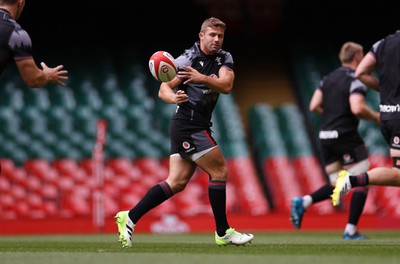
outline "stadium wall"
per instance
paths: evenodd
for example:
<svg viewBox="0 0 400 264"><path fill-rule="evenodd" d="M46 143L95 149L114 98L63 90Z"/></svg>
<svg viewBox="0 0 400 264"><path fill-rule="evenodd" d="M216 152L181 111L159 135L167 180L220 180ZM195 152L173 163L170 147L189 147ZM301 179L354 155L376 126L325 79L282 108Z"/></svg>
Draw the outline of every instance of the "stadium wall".
<svg viewBox="0 0 400 264"><path fill-rule="evenodd" d="M79 234L116 233L117 229L115 223L115 219L111 218L106 219L104 227L102 228L95 227L91 218L76 218L72 219L55 219L35 220L19 221L0 221L0 235L55 234ZM193 233L214 232L214 219L210 216L184 217L179 217L175 215L166 215L162 217L153 217L145 216L137 226L134 232L141 233ZM237 215L233 215L229 217L231 226L244 231L253 232L269 232L273 231L280 232L299 232L294 230L289 221L289 216L285 213L271 213L271 214L259 216ZM342 230L347 221L347 213L343 212L329 215L323 215L312 213L307 214L304 218L302 228L303 231ZM364 215L361 219L359 225L359 229L364 230L381 230L400 229L400 224L399 217L376 215Z"/></svg>

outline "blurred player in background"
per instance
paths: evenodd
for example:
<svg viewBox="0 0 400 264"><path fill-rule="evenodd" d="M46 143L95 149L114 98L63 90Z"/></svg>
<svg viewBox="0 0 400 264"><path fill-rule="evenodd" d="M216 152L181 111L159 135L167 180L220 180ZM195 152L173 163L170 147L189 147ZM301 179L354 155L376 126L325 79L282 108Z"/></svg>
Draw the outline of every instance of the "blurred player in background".
<svg viewBox="0 0 400 264"><path fill-rule="evenodd" d="M313 95L309 106L309 110L323 116L319 136L323 163L330 182L314 192L308 195L293 198L290 220L295 228L300 229L303 216L308 207L313 204L331 198L339 169L345 168L353 173L362 173L369 169L368 153L363 140L358 132L359 119L372 120L379 123L379 114L371 109L366 105L365 98L367 87L355 78L355 70L364 55L362 46L353 42L347 42L342 45L339 56L342 65L323 78ZM366 187L362 187L355 190L351 199L348 222L344 231L343 238L347 240L357 240L366 239L357 231L357 225L366 200L368 191Z"/></svg>
<svg viewBox="0 0 400 264"><path fill-rule="evenodd" d="M205 171L209 176L208 193L216 225L215 238L216 245L241 245L253 240L253 235L238 232L228 224L226 212L226 183L228 175L228 170L220 149L211 134L211 121L212 113L217 102L220 94L229 94L232 90L235 77L233 69L234 63L230 53L222 49L226 27L225 23L216 18L211 17L203 22L199 34L200 40L176 59L179 70L177 75L172 81L161 83L158 96L165 102L178 105L170 123L171 150L169 174L166 180L150 188L143 198L131 210L118 212L116 216L120 241L123 247L130 247L132 233L140 218L149 211L178 193L183 191L198 167Z"/></svg>
<svg viewBox="0 0 400 264"><path fill-rule="evenodd" d="M353 172L349 170L344 170L339 172L337 183L333 193L332 200L333 205L339 205L342 196L348 193L350 189L359 186L377 185L386 186L400 186L400 73L400 30L385 37L374 44L356 69L356 77L360 79L365 85L379 92L380 96L380 112L381 120L380 125L381 131L390 148L390 155L393 161L393 168L378 167L362 173ZM379 80L374 74L375 72L379 74Z"/></svg>
<svg viewBox="0 0 400 264"><path fill-rule="evenodd" d="M64 81L68 79L66 70L63 70L62 64L54 68L50 68L43 62L41 62L42 69L38 68L32 56L32 44L28 33L15 21L19 19L25 5L25 0L0 0L0 77L6 69L11 63L15 62L21 76L24 82L28 87L35 88L42 87L50 83L55 83L64 86Z"/></svg>

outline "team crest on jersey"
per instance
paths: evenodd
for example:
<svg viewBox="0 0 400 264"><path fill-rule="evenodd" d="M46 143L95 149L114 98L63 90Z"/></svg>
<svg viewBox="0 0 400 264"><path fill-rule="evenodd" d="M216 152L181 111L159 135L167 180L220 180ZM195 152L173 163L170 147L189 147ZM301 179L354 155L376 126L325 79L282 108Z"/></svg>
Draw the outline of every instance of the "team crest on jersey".
<svg viewBox="0 0 400 264"><path fill-rule="evenodd" d="M219 64L217 65L221 65L222 64L221 61L221 57L216 57L215 61Z"/></svg>
<svg viewBox="0 0 400 264"><path fill-rule="evenodd" d="M202 90L202 93L205 94L209 94L213 92L213 90L211 89L206 89Z"/></svg>
<svg viewBox="0 0 400 264"><path fill-rule="evenodd" d="M189 143L185 141L185 142L182 143L182 145L185 149L189 149L190 147L190 143Z"/></svg>
<svg viewBox="0 0 400 264"><path fill-rule="evenodd" d="M393 139L393 143L397 145L399 145L400 141L399 137L397 136L396 135Z"/></svg>

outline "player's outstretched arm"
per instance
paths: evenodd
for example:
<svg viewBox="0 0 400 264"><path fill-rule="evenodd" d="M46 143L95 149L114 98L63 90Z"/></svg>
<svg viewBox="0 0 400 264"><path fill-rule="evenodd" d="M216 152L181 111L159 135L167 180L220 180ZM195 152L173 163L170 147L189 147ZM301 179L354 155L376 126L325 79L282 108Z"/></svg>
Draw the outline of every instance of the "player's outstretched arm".
<svg viewBox="0 0 400 264"><path fill-rule="evenodd" d="M68 81L68 71L64 69L63 64L53 68L48 67L44 62L41 62L42 69L38 68L33 58L23 60L17 61L16 60L16 64L20 73L21 77L27 86L31 88L38 88L43 87L50 83L58 84L64 86L67 79Z"/></svg>

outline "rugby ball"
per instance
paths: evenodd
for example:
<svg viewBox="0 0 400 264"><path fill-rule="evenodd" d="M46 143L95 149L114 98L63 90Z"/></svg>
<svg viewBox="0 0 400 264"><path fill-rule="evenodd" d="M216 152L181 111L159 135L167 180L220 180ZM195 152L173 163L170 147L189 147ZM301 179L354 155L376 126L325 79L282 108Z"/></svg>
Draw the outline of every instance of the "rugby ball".
<svg viewBox="0 0 400 264"><path fill-rule="evenodd" d="M149 68L151 73L155 79L162 82L166 82L170 81L176 76L178 69L177 65L172 55L169 53L165 51L158 51L153 54L152 55L149 60Z"/></svg>

